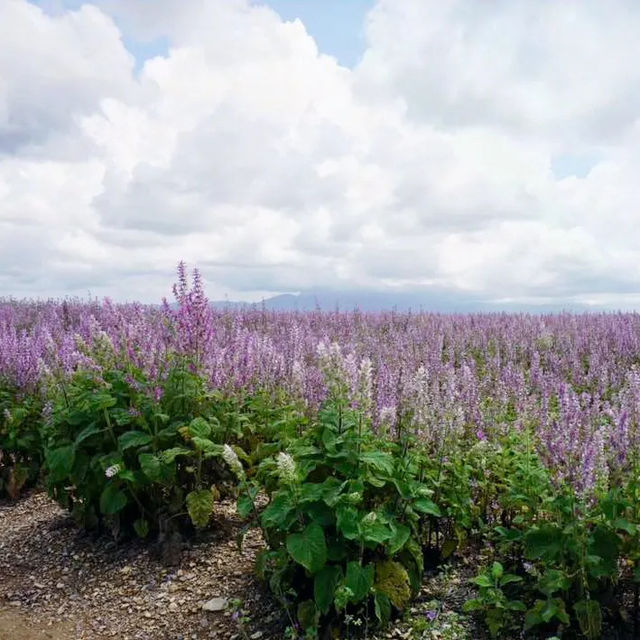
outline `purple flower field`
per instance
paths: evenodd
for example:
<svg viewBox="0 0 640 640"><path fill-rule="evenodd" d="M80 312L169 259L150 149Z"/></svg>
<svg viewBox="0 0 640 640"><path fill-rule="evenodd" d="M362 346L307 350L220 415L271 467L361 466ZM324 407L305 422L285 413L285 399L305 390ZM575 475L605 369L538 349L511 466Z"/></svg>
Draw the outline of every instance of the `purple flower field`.
<svg viewBox="0 0 640 640"><path fill-rule="evenodd" d="M631 452L638 450L640 409L640 318L638 314L539 315L445 315L428 313L297 312L273 312L255 308L222 312L210 308L197 271L190 283L181 265L174 303L155 306L76 301L0 301L0 378L26 394L72 374L79 366L101 370L95 355L102 343L113 345L124 366L135 362L155 384L153 392L158 396L173 353L194 353L192 364L213 388L233 393L283 390L313 413L322 403L336 371L341 371L352 405L370 414L374 427L393 434L400 420L409 425L420 441L436 449L445 443L492 439L510 430L532 427L540 455L558 483L571 483L579 493L589 492L598 482L603 486L626 470Z"/></svg>

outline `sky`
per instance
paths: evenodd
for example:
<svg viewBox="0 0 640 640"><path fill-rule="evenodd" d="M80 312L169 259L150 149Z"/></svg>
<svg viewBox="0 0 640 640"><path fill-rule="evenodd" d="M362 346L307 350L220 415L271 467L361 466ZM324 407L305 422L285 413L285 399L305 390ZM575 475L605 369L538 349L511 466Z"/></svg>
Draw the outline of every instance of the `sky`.
<svg viewBox="0 0 640 640"><path fill-rule="evenodd" d="M389 297L410 295L502 305L571 305L640 309L640 66L640 4L634 0L448 0L91 0L0 0L0 297L99 296L155 302L168 293L179 259L201 268L210 298L256 300L283 292L360 291Z"/></svg>

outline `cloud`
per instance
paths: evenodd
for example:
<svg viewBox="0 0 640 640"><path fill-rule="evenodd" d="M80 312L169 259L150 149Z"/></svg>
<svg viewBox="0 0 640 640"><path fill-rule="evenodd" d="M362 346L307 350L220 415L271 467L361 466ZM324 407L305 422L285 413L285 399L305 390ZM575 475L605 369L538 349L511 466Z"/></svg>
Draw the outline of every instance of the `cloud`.
<svg viewBox="0 0 640 640"><path fill-rule="evenodd" d="M273 10L241 0L145 1L99 0L72 10L45 11L23 0L7 0L0 5L0 283L2 292L23 295L95 294L155 301L167 291L172 267L181 257L202 267L212 296L249 297L269 292L326 289L421 292L478 300L606 301L610 305L636 305L640 266L633 238L638 214L640 79L637 67L640 7L632 1L592 2L476 2L472 0L378 0L366 20L367 49L360 64L351 70L321 52L300 21L283 22ZM138 65L123 43L167 39L169 50ZM588 157L586 171L577 166Z"/></svg>

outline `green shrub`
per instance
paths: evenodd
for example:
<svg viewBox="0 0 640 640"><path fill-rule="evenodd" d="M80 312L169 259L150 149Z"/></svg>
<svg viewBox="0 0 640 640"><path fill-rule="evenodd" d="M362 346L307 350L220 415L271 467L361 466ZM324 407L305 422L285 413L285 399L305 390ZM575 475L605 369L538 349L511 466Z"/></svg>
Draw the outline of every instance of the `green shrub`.
<svg viewBox="0 0 640 640"><path fill-rule="evenodd" d="M0 389L0 496L7 496L14 500L19 496L22 490L33 485L38 479L43 458L41 436L43 403L41 397L37 394L21 395L9 389Z"/></svg>
<svg viewBox="0 0 640 640"><path fill-rule="evenodd" d="M432 492L421 480L417 459L398 444L376 437L360 414L329 404L302 436L289 442L288 450L262 462L256 480L245 485L237 507L244 517L256 512L256 498L261 489L268 493L269 501L258 517L268 547L257 559L257 571L286 608L293 626L301 626L309 637L315 637L321 628L333 627L347 633L359 624L363 629L386 623L394 610L401 611L420 587L423 568L423 557L420 542L420 523L425 514L440 516L439 508L430 500Z"/></svg>
<svg viewBox="0 0 640 640"><path fill-rule="evenodd" d="M105 369L98 375L90 371L78 371L58 396L47 432L46 462L48 491L57 501L70 510L81 525L92 529L107 525L116 535L133 531L141 537L189 525L199 528L207 526L212 513L215 499L234 479L221 457L224 443L241 441L243 425L233 401L206 390L203 380L179 365L173 369L160 389L151 388L141 372Z"/></svg>
<svg viewBox="0 0 640 640"><path fill-rule="evenodd" d="M640 542L637 474L632 474L630 483L604 493L596 491L593 495L580 496L569 486L555 486L539 460L531 451L528 434L524 433L517 438L508 436L501 444L486 448L482 468L483 478L477 481L477 491L485 504L492 505L485 515L485 527L480 531L482 540L495 542L494 552L502 563L518 575L509 581L509 598L519 604L510 608L501 583L496 583L490 569L473 580L480 588L479 597L467 602L467 610L482 611L494 637L507 627L519 626L523 633L543 633L546 638L570 629L581 637L593 640L601 637L604 617L616 618L619 614L617 607L611 608L611 603L616 601L615 589L624 570L632 578L629 566L638 566Z"/></svg>

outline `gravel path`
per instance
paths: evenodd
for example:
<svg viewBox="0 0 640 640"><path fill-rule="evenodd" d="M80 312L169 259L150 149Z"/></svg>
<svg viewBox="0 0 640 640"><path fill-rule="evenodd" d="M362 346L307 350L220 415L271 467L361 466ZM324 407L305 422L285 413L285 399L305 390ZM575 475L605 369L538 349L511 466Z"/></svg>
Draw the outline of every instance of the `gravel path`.
<svg viewBox="0 0 640 640"><path fill-rule="evenodd" d="M280 613L253 575L253 560L262 543L258 532L252 531L245 540L242 552L238 551L235 538L241 526L232 503L219 503L215 517L220 526L185 548L178 557L164 558L153 549L138 542L117 545L107 537L95 538L81 533L61 509L44 494L35 492L18 503L0 503L0 640L57 640L118 638L122 640L177 640L243 637L228 610L204 611L202 605L215 598L241 599L252 617L252 628L247 630L249 637L278 638L282 636Z"/></svg>

